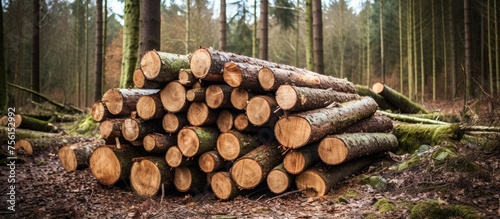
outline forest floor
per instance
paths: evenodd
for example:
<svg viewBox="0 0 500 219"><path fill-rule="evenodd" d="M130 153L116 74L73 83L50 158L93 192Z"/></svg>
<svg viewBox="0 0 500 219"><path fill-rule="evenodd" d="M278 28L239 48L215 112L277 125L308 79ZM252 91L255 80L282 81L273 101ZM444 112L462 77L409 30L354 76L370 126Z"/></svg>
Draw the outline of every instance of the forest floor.
<svg viewBox="0 0 500 219"><path fill-rule="evenodd" d="M455 218L500 218L500 147L498 142L488 147L483 147L482 143L471 141L457 142L458 148L457 156L446 159L438 159L432 156L435 151L446 146L446 142L414 154L395 155L390 153L384 158L377 161L357 175L344 180L325 196L314 198L308 198L293 188L281 195L273 195L263 186L229 201L220 201L207 189L201 194L184 194L169 190L152 198L143 198L136 195L126 183L113 186L101 186L93 177L89 169L70 172L64 170L57 156L57 148L50 149L31 157L21 155L23 162L17 160L15 168L15 213L7 210L9 167L4 164L0 165L0 218L7 218L411 218L420 218L416 210L420 208L437 208L431 211L442 210L437 218L445 217L444 212ZM448 113L457 113L462 105L457 102L441 102L427 104L428 109L440 109ZM419 156L419 161L412 166L403 170L393 170L393 167ZM377 179L382 183L366 183L366 178ZM495 120L499 117L485 117L484 121ZM499 140L498 136L484 136L492 140ZM477 107L481 111L488 111ZM433 218L431 214L426 218Z"/></svg>

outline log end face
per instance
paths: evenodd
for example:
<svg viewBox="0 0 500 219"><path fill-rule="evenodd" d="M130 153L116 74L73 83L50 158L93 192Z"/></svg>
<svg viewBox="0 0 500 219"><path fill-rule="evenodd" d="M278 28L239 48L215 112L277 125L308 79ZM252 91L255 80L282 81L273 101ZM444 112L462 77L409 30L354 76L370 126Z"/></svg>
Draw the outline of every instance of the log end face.
<svg viewBox="0 0 500 219"><path fill-rule="evenodd" d="M209 72L211 66L211 62L212 58L210 53L207 49L201 48L200 48L193 53L190 63L190 68L193 74L196 78L204 78Z"/></svg>
<svg viewBox="0 0 500 219"><path fill-rule="evenodd" d="M172 113L168 113L166 114L165 114L162 120L162 126L164 130L168 133L173 133L178 131L179 127L179 121L177 117L173 114Z"/></svg>
<svg viewBox="0 0 500 219"><path fill-rule="evenodd" d="M217 124L218 129L222 132L227 132L232 129L234 119L232 114L228 110L224 110L220 112L217 118L216 124Z"/></svg>
<svg viewBox="0 0 500 219"><path fill-rule="evenodd" d="M211 186L213 191L217 198L221 199L222 200L226 200L230 199L233 194L231 193L237 188L233 188L235 187L234 183L227 172L218 172L213 175L211 179Z"/></svg>
<svg viewBox="0 0 500 219"><path fill-rule="evenodd" d="M170 112L179 112L183 110L186 104L186 92L187 92L185 87L177 81L173 81L169 83L160 91L160 96L162 104L165 109Z"/></svg>
<svg viewBox="0 0 500 219"><path fill-rule="evenodd" d="M95 121L99 122L103 120L105 116L106 110L106 109L103 103L99 101L95 103L94 103L92 107L91 113L94 120Z"/></svg>
<svg viewBox="0 0 500 219"><path fill-rule="evenodd" d="M146 79L144 74L142 70L140 69L136 69L133 74L133 79L134 85L138 88L143 88L145 84Z"/></svg>
<svg viewBox="0 0 500 219"><path fill-rule="evenodd" d="M25 154L29 155L33 155L33 148L32 144L28 140L22 139L16 142L14 146L15 150L16 151L18 152L22 150ZM17 119L16 120L17 122Z"/></svg>
<svg viewBox="0 0 500 219"><path fill-rule="evenodd" d="M285 157L283 162L283 166L287 172L288 172L292 174L298 174L302 172L305 169L306 161L304 157L301 153L294 151L290 151Z"/></svg>
<svg viewBox="0 0 500 219"><path fill-rule="evenodd" d="M134 190L138 195L148 197L154 196L159 190L161 185L161 175L160 171L156 165L151 161L147 159L140 159L139 161L135 162L132 166L130 175L130 179L131 185Z"/></svg>
<svg viewBox="0 0 500 219"><path fill-rule="evenodd" d="M149 96L143 96L141 97L140 97L137 103L137 113L140 118L147 120L153 118L157 110L156 105L156 103L153 97Z"/></svg>
<svg viewBox="0 0 500 219"><path fill-rule="evenodd" d="M121 165L118 159L112 149L106 146L103 146L96 148L89 159L89 166L91 170L92 175L96 178L97 181L104 185L113 185L119 180L121 172Z"/></svg>
<svg viewBox="0 0 500 219"><path fill-rule="evenodd" d="M151 134L149 134L143 138L143 147L144 147L146 151L150 152L155 148L156 144L156 142L154 138Z"/></svg>
<svg viewBox="0 0 500 219"><path fill-rule="evenodd" d="M215 168L215 161L213 157L208 153L204 153L201 155L200 156L198 161L200 169L204 172L207 173L213 172Z"/></svg>
<svg viewBox="0 0 500 219"><path fill-rule="evenodd" d="M256 96L252 98L251 98L247 105L247 109L246 110L249 122L257 126L259 126L263 125L268 121L270 117L273 112L272 111L271 106L265 96Z"/></svg>
<svg viewBox="0 0 500 219"><path fill-rule="evenodd" d="M187 128L182 128L179 132L177 136L178 137L177 142L178 142L178 146L183 155L187 157L191 157L195 156L198 150L200 143L199 139L195 131L191 129Z"/></svg>
<svg viewBox="0 0 500 219"><path fill-rule="evenodd" d="M70 146L64 146L60 148L58 152L58 156L60 160L63 167L68 171L75 171L77 168L77 158L74 152L71 148Z"/></svg>
<svg viewBox="0 0 500 219"><path fill-rule="evenodd" d="M320 159L324 162L329 165L336 165L342 163L346 160L348 153L348 149L345 143L341 140L337 138L328 136L326 136L320 143L318 147L318 152Z"/></svg>
<svg viewBox="0 0 500 219"><path fill-rule="evenodd" d="M248 101L250 97L248 91L242 88L235 88L231 93L230 100L233 107L240 110L244 110L245 109L247 105L247 101Z"/></svg>
<svg viewBox="0 0 500 219"><path fill-rule="evenodd" d="M177 146L171 146L167 151L165 157L165 159L168 165L173 168L179 167L181 165L183 158L182 152L180 150Z"/></svg>
<svg viewBox="0 0 500 219"><path fill-rule="evenodd" d="M224 80L229 86L234 87L239 87L241 84L243 80L242 73L240 69L236 63L232 62L227 62L226 64L225 62L223 76Z"/></svg>
<svg viewBox="0 0 500 219"><path fill-rule="evenodd" d="M122 112L123 108L123 98L119 90L117 89L110 89L104 94L102 98L102 102L104 102L109 112L114 115L118 115Z"/></svg>
<svg viewBox="0 0 500 219"><path fill-rule="evenodd" d="M206 90L206 94L205 99L208 106L213 109L216 109L220 107L224 99L224 93L221 87L217 85L210 85Z"/></svg>
<svg viewBox="0 0 500 219"><path fill-rule="evenodd" d="M267 91L271 91L275 85L275 77L273 72L270 68L264 67L260 70L259 71L258 76L258 80L262 88Z"/></svg>
<svg viewBox="0 0 500 219"><path fill-rule="evenodd" d="M290 182L289 177L285 172L278 170L272 170L268 175L266 181L270 191L276 194L280 194L287 190L289 186Z"/></svg>
<svg viewBox="0 0 500 219"><path fill-rule="evenodd" d="M240 143L238 139L234 134L230 133L224 133L220 134L217 140L217 151L219 152L220 156L226 160L234 160L239 157L240 151Z"/></svg>
<svg viewBox="0 0 500 219"><path fill-rule="evenodd" d="M111 136L111 135L113 131L113 123L111 121L107 120L106 121L102 121L99 126L99 130L101 135L104 139L106 139Z"/></svg>
<svg viewBox="0 0 500 219"><path fill-rule="evenodd" d="M141 69L143 73L146 78L151 80L156 78L159 75L161 68L162 63L160 58L156 51L150 51L146 53L145 53L142 58L140 63Z"/></svg>
<svg viewBox="0 0 500 219"><path fill-rule="evenodd" d="M139 135L139 129L140 129L139 125L137 121L131 118L128 118L123 122L121 131L124 138L129 141L134 141L138 139Z"/></svg>
<svg viewBox="0 0 500 219"><path fill-rule="evenodd" d="M298 100L297 94L293 86L287 85L281 85L276 92L276 101L279 106L284 110L288 110L294 107L295 103L297 103L297 98Z"/></svg>
<svg viewBox="0 0 500 219"><path fill-rule="evenodd" d="M298 148L307 144L311 136L311 126L306 119L300 117L294 116L287 116L289 117L284 117L277 121L274 130L275 136L279 143L288 148L292 148L293 149Z"/></svg>
<svg viewBox="0 0 500 219"><path fill-rule="evenodd" d="M177 190L181 192L186 192L190 190L192 184L193 184L192 180L192 175L190 169L186 167L177 167L175 170L174 180L174 184Z"/></svg>
<svg viewBox="0 0 500 219"><path fill-rule="evenodd" d="M258 162L254 160L246 158L242 158L244 159L240 159L234 163L231 169L231 176L235 183L240 187L244 189L250 189L255 187L263 180L262 169Z"/></svg>
<svg viewBox="0 0 500 219"><path fill-rule="evenodd" d="M378 94L382 93L383 89L384 91L384 84L380 82L376 82L378 83L374 83L372 86L372 90L376 93Z"/></svg>
<svg viewBox="0 0 500 219"><path fill-rule="evenodd" d="M322 177L314 171L307 170L297 176L296 181L295 179L297 189L302 190L304 190L302 192L309 197L317 197L325 195L328 189L326 183Z"/></svg>
<svg viewBox="0 0 500 219"><path fill-rule="evenodd" d="M206 103L200 102L194 102L192 103L191 103L188 109L187 116L189 123L194 126L201 126L208 119L210 111Z"/></svg>

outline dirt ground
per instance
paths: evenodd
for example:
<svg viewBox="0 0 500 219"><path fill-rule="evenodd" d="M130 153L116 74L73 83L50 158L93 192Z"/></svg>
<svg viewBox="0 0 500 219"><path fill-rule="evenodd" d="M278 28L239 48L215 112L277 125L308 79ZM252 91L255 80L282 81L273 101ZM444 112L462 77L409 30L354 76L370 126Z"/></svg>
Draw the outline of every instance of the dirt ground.
<svg viewBox="0 0 500 219"><path fill-rule="evenodd" d="M439 162L431 156L432 152L443 145L433 147L419 154L420 161L412 167L402 170L392 170L391 167L410 159L410 154L402 155L386 154L385 158L375 161L372 165L361 172L344 180L325 196L314 198L306 197L294 188L281 195L273 195L263 185L230 201L220 201L211 193L209 188L199 194L180 193L170 189L152 198L143 198L134 194L126 181L114 186L104 186L97 183L89 169L68 172L63 169L57 156L57 148L51 148L32 157L20 155L23 161L17 159L15 169L15 212L8 210L9 186L8 180L10 169L4 162L0 167L0 218L410 218L414 206L425 201L432 201L442 208L449 206L470 206L472 213L465 213L451 218L500 218L500 146L496 145L487 149L482 148L481 143L468 141L458 144L460 158L446 160ZM380 187L364 183L369 176L381 178L386 181ZM474 166L473 170L459 168L458 161L466 161ZM435 103L434 109L442 107ZM493 141L497 136L488 136ZM2 149L8 147L2 144Z"/></svg>

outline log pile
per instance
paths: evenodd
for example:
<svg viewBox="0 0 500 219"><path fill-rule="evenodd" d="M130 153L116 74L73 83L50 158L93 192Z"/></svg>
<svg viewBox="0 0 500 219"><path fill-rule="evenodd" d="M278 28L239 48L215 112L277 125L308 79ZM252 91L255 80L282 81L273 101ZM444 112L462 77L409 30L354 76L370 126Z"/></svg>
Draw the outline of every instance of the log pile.
<svg viewBox="0 0 500 219"><path fill-rule="evenodd" d="M294 186L301 190L314 191L315 196L324 195L335 183L370 163L365 156L393 150L399 145L394 135L388 133L392 128L392 120L376 113L379 106L374 99L356 94L356 87L348 81L294 67L211 49L200 48L191 55L178 55L155 51L147 52L141 61L141 68L133 74L137 89L109 89L93 107L93 118L100 123L99 131L108 144L95 149L89 160L91 171L95 178L104 185L112 185L123 179L129 180L134 191L141 196L151 196L174 188L181 192L199 193L210 186L216 197L225 200L233 198L245 190L249 190L261 185L267 185L273 193L279 194ZM318 169L326 168L330 171L318 173Z"/></svg>

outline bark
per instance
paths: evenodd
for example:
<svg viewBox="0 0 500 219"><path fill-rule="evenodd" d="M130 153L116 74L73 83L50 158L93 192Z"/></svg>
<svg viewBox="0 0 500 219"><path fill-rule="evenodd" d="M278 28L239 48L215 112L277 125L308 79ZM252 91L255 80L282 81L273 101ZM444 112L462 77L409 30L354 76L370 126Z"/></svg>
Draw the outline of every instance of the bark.
<svg viewBox="0 0 500 219"><path fill-rule="evenodd" d="M97 101L101 98L103 88L102 83L103 75L102 77L103 65L103 13L102 0L96 0L96 37L96 45L95 51L96 49L95 62L95 72L94 77L95 75L94 96L94 102Z"/></svg>
<svg viewBox="0 0 500 219"><path fill-rule="evenodd" d="M274 131L276 138L283 146L294 149L319 140L329 134L336 133L360 120L370 117L376 112L377 108L376 102L372 98L364 97L358 100L344 103L337 107L317 109L294 114L282 118L275 124Z"/></svg>
<svg viewBox="0 0 500 219"><path fill-rule="evenodd" d="M225 82L232 87L238 87L254 91L258 91L262 92L264 90L260 86L259 82L257 78L259 70L263 67L258 65L247 63L227 62L224 66L223 77Z"/></svg>
<svg viewBox="0 0 500 219"><path fill-rule="evenodd" d="M68 171L73 171L86 168L89 166L89 159L94 149L101 145L98 142L95 141L91 142L80 142L66 145L61 147L58 151L58 156L61 162L61 165Z"/></svg>
<svg viewBox="0 0 500 219"><path fill-rule="evenodd" d="M197 166L193 166L187 167L182 166L175 169L174 184L177 190L181 192L191 192L196 195L202 193L206 184L207 184L206 178L206 174L200 170Z"/></svg>
<svg viewBox="0 0 500 219"><path fill-rule="evenodd" d="M160 92L158 89L126 89L114 88L108 90L103 96L101 100L106 106L109 112L114 115L129 115L132 111L136 111L137 102L141 96L144 96Z"/></svg>
<svg viewBox="0 0 500 219"><path fill-rule="evenodd" d="M143 139L146 135L155 132L162 132L162 128L161 121L157 120L146 120L135 118L128 118L124 120L124 121L121 128L122 134L125 139L131 142Z"/></svg>
<svg viewBox="0 0 500 219"><path fill-rule="evenodd" d="M18 153L22 151L27 155L33 155L36 153L43 151L52 151L55 149L56 151L61 147L65 145L70 144L76 143L82 141L87 141L89 140L84 138L78 137L63 137L59 138L29 138L25 139L17 140L14 146L15 149Z"/></svg>
<svg viewBox="0 0 500 219"><path fill-rule="evenodd" d="M163 118L162 123L163 129L168 133L176 133L183 127L189 124L186 113L167 113Z"/></svg>
<svg viewBox="0 0 500 219"><path fill-rule="evenodd" d="M156 119L158 119L163 118L166 113L165 109L164 109L160 98L160 94L158 93L140 97L138 101L137 100L137 105L136 107L138 116L145 120Z"/></svg>
<svg viewBox="0 0 500 219"><path fill-rule="evenodd" d="M20 129L15 129L16 139L37 138L54 138L59 136L63 133L54 133L42 132L30 130ZM12 130L12 125L8 127L0 127L0 142L5 142L12 139L8 139L8 133L13 131ZM10 131L9 132L9 127L10 127Z"/></svg>
<svg viewBox="0 0 500 219"><path fill-rule="evenodd" d="M393 121L388 117L383 115L379 115L375 114L375 115L357 122L352 125L345 128L340 131L342 133L356 133L360 132L367 133L388 132L392 131L393 125Z"/></svg>
<svg viewBox="0 0 500 219"><path fill-rule="evenodd" d="M366 86L360 85L355 85L356 89L356 93L361 96L368 96L374 99L377 103L379 107L379 109L384 110L395 110L396 108L387 102L380 94L376 93L370 88Z"/></svg>
<svg viewBox="0 0 500 219"><path fill-rule="evenodd" d="M190 69L181 69L179 72L179 83L180 83L186 87L192 87L195 82L197 82L197 81L196 77L195 77Z"/></svg>
<svg viewBox="0 0 500 219"><path fill-rule="evenodd" d="M167 86L162 89L161 89L160 93L161 101L163 105L164 108L169 112L175 113L179 112L183 112L187 110L189 106L186 96L187 89L181 84L177 81L172 81L167 84Z"/></svg>
<svg viewBox="0 0 500 219"><path fill-rule="evenodd" d="M104 121L101 122L99 126L99 130L101 135L104 139L113 138L122 136L121 133L121 129L122 125L125 120L125 118L116 118L114 119L108 119Z"/></svg>
<svg viewBox="0 0 500 219"><path fill-rule="evenodd" d="M33 30L32 41L33 45L32 50L32 68L31 87L34 91L38 92L42 91L40 89L40 30L41 26L40 19L40 0L33 0ZM31 99L35 101L35 102L39 102L39 98L32 95Z"/></svg>
<svg viewBox="0 0 500 219"><path fill-rule="evenodd" d="M250 123L246 114L242 113L238 115L237 115L234 121L234 126L238 131L243 132L257 132L260 128Z"/></svg>
<svg viewBox="0 0 500 219"><path fill-rule="evenodd" d="M318 162L320 159L318 152L319 143L313 143L308 145L307 145L296 150L292 150L285 155L283 162L283 166L285 170L289 173L294 174L299 174L304 171L309 167Z"/></svg>
<svg viewBox="0 0 500 219"><path fill-rule="evenodd" d="M179 79L179 71L182 69L189 69L189 62L188 55L183 55L161 52L153 50L148 52L142 57L141 64L141 68L144 74L147 79L159 82L170 82Z"/></svg>
<svg viewBox="0 0 500 219"><path fill-rule="evenodd" d="M398 139L393 134L387 133L351 133L347 134L331 135L321 140L319 144L318 153L321 160L328 165L336 165L342 163L364 156L383 152L392 151L398 147Z"/></svg>
<svg viewBox="0 0 500 219"><path fill-rule="evenodd" d="M100 122L105 120L105 119L113 117L113 114L110 113L104 103L100 101L94 103L91 110L92 118L95 120L93 121Z"/></svg>
<svg viewBox="0 0 500 219"><path fill-rule="evenodd" d="M188 157L192 157L214 149L215 148L217 139L219 135L219 131L215 128L211 127L197 127L187 126L180 130L178 134L178 138L177 140L179 148L184 156Z"/></svg>
<svg viewBox="0 0 500 219"><path fill-rule="evenodd" d="M124 16L123 39L123 53L121 73L120 84L120 88L128 88L133 86L133 73L137 66L139 43L140 3L141 2L134 0L125 0L124 5Z"/></svg>
<svg viewBox="0 0 500 219"><path fill-rule="evenodd" d="M233 128L234 124L234 118L236 117L237 113L236 111L226 110L222 110L219 114L216 121L217 127L221 133L227 132Z"/></svg>
<svg viewBox="0 0 500 219"><path fill-rule="evenodd" d="M279 107L274 97L269 96L259 95L260 96L255 96L249 100L246 110L246 113L248 117L249 122L256 126L260 126L265 125L273 126L279 117L283 115L283 111L279 109Z"/></svg>
<svg viewBox="0 0 500 219"><path fill-rule="evenodd" d="M384 97L384 99L397 108L400 112L405 113L429 113L425 109L409 99L402 94L396 91L384 84L380 83L376 83L371 87L374 92L379 94Z"/></svg>
<svg viewBox="0 0 500 219"><path fill-rule="evenodd" d="M230 171L232 178L239 187L243 189L250 189L256 187L260 183L266 179L268 173L277 165L282 162L283 156L276 142L272 142L274 143L265 144L258 147L246 154L242 157L235 161Z"/></svg>
<svg viewBox="0 0 500 219"><path fill-rule="evenodd" d="M313 0L305 0L305 36L306 40L305 44L306 44L305 48L306 52L306 69L309 70L313 70L314 68L314 55L313 50L314 52L313 45L313 13L312 4Z"/></svg>
<svg viewBox="0 0 500 219"><path fill-rule="evenodd" d="M291 185L294 177L284 169L283 164L283 162L272 169L269 173L266 179L267 185L270 191L275 194L280 194L286 191Z"/></svg>
<svg viewBox="0 0 500 219"><path fill-rule="evenodd" d="M436 118L425 118L425 115L433 115L431 114L418 114L414 115L404 114L398 114L381 111L380 112L380 113L392 119L404 122L416 123L435 124L437 124L446 125L450 123L440 121L435 119Z"/></svg>
<svg viewBox="0 0 500 219"><path fill-rule="evenodd" d="M28 129L36 131L49 132L59 132L59 130L56 126L49 122L29 117L24 115L18 114L17 113L14 117L15 122L14 123L15 128L24 129Z"/></svg>
<svg viewBox="0 0 500 219"><path fill-rule="evenodd" d="M143 146L147 152L154 153L165 153L172 146L176 145L177 143L177 137L176 135L172 135L157 133L153 133L145 136L143 140Z"/></svg>
<svg viewBox="0 0 500 219"><path fill-rule="evenodd" d="M207 88L206 93L205 100L208 106L213 109L224 108L228 108L232 107L231 100L230 102L231 93L234 88L231 87L227 85L211 85Z"/></svg>
<svg viewBox="0 0 500 219"><path fill-rule="evenodd" d="M250 92L245 89L241 88L234 88L231 93L230 100L233 107L239 110L244 110L246 107L249 100L254 96L256 96L254 94Z"/></svg>
<svg viewBox="0 0 500 219"><path fill-rule="evenodd" d="M467 103L469 98L474 97L474 91L472 88L471 83L472 79L471 64L472 60L471 51L471 40L470 15L469 17L470 11L470 7L469 0L464 0L464 30L465 38L464 36L465 42L465 58L464 81L465 85L464 90L464 103ZM466 108L464 104L464 112Z"/></svg>
<svg viewBox="0 0 500 219"><path fill-rule="evenodd" d="M324 75L323 49L323 33L322 10L322 1L320 0L312 0L313 22L312 20L313 26L313 48L314 56L313 54L314 66L314 71Z"/></svg>
<svg viewBox="0 0 500 219"><path fill-rule="evenodd" d="M162 187L167 188L171 187L173 179L174 179L173 174L170 169L165 162L165 160L160 157L139 157L133 159L133 164L130 171L130 183L133 190L140 196L147 197L151 197L155 195L160 191Z"/></svg>
<svg viewBox="0 0 500 219"><path fill-rule="evenodd" d="M187 114L187 118L190 124L194 126L206 126L210 125L215 124L218 115L218 111L213 109L209 108L206 103L202 102L193 102L189 107Z"/></svg>
<svg viewBox="0 0 500 219"><path fill-rule="evenodd" d="M220 3L220 7L219 26L220 30L219 41L219 50L223 50L222 51L226 50L227 37L226 36L226 2L225 0L221 0Z"/></svg>
<svg viewBox="0 0 500 219"><path fill-rule="evenodd" d="M248 153L252 150L261 145L260 144L256 135L244 134L234 130L230 130L230 131L220 134L217 140L216 148L222 158L226 160L233 161L242 156Z"/></svg>
<svg viewBox="0 0 500 219"><path fill-rule="evenodd" d="M7 112L8 101L7 80L7 72L5 67L6 65L5 55L4 50L4 38L3 34L0 34L0 87L0 112ZM3 4L0 4L0 32L4 34L3 21L3 12L4 14L3 7L4 9Z"/></svg>
<svg viewBox="0 0 500 219"><path fill-rule="evenodd" d="M150 80L146 78L142 70L140 69L136 69L134 72L133 77L133 81L136 88L145 89L155 89L164 87L165 83L162 83Z"/></svg>
<svg viewBox="0 0 500 219"><path fill-rule="evenodd" d="M140 30L139 37L140 35L139 48L139 52L140 60L142 60L142 56L148 51L155 50L160 51L161 15L160 9L161 4L161 0L140 0Z"/></svg>
<svg viewBox="0 0 500 219"><path fill-rule="evenodd" d="M355 94L338 92L333 90L318 89L316 88L299 87L288 85L281 85L276 92L276 101L279 106L284 110L291 111L304 111L326 107L331 104L336 103L341 103L351 101L359 98L359 95Z"/></svg>
<svg viewBox="0 0 500 219"><path fill-rule="evenodd" d="M413 153L417 149L423 144L434 145L438 144L443 141L452 140L456 140L461 138L463 134L458 125L454 125L450 124L446 125L428 124L412 124L402 123L395 125L393 133L398 139L399 143L398 152L406 152Z"/></svg>
<svg viewBox="0 0 500 219"><path fill-rule="evenodd" d="M237 186L233 179L231 177L229 172L217 172L212 176L210 185L211 183L212 190L215 196L220 199L223 200L229 200L234 198L238 196L240 192L240 191Z"/></svg>
<svg viewBox="0 0 500 219"><path fill-rule="evenodd" d="M183 155L178 146L173 146L169 148L168 149L165 155L165 159L168 165L172 168L176 168L182 166L189 166L195 164L194 159L188 158L184 156Z"/></svg>
<svg viewBox="0 0 500 219"><path fill-rule="evenodd" d="M194 88L186 91L186 99L191 102L201 102L205 101L207 87L202 87L198 88Z"/></svg>
<svg viewBox="0 0 500 219"><path fill-rule="evenodd" d="M198 160L198 164L200 168L203 172L208 173L220 170L226 167L228 163L228 162L224 161L222 157L220 155L217 150L211 150L201 154Z"/></svg>
<svg viewBox="0 0 500 219"><path fill-rule="evenodd" d="M268 19L269 15L268 13L268 9L269 5L268 0L260 0L260 14L261 12L260 19L260 34L259 51L259 55L260 59L267 60L268 58L268 24L269 26Z"/></svg>

